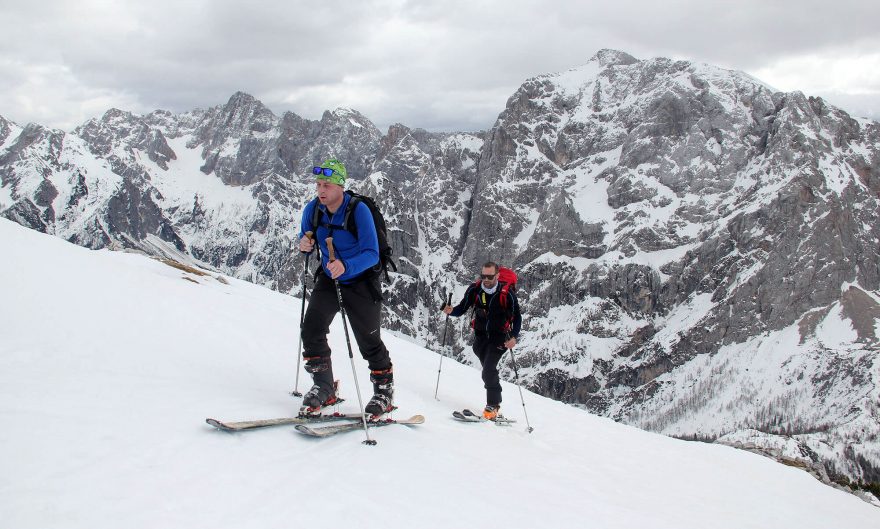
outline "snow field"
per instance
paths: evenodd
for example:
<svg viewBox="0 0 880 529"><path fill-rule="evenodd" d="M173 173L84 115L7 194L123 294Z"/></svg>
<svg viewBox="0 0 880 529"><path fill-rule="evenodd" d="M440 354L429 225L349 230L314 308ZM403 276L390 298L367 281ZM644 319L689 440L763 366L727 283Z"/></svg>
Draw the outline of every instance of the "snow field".
<svg viewBox="0 0 880 529"><path fill-rule="evenodd" d="M725 527L878 527L880 511L850 495L825 486L803 472L733 448L680 441L639 430L524 392L534 433L527 435L517 388L504 384L504 414L519 421L514 427L459 423L448 417L453 409L482 405L483 392L478 371L447 359L443 362L438 403L433 397L439 356L386 332L385 338L395 364L398 415L425 414L426 424L412 428L392 426L371 432L378 446L363 446L361 431L322 440L306 438L287 426L235 435L217 431L203 423L206 416L231 420L295 414L299 401L287 395L294 383L298 300L231 278L227 286L210 276L195 276L139 255L87 250L1 220L0 236L9 253L0 263L3 299L0 309L0 487L0 516L4 526L18 528L68 528L133 527L297 527L317 524L338 527L510 527L560 526L688 528ZM358 408L339 319L331 330L335 375L342 380L345 412ZM358 381L365 398L369 387L367 367L355 351ZM309 387L303 372L299 389Z"/></svg>

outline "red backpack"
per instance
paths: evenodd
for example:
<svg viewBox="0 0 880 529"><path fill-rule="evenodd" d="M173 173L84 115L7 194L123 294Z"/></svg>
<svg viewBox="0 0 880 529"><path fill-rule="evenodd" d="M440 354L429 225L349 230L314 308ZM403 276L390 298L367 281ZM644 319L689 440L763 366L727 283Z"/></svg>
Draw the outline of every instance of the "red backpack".
<svg viewBox="0 0 880 529"><path fill-rule="evenodd" d="M515 293L518 279L517 274L512 269L505 267L499 267L498 280L501 285L501 304L503 308L508 309L509 298L507 294L511 292Z"/></svg>

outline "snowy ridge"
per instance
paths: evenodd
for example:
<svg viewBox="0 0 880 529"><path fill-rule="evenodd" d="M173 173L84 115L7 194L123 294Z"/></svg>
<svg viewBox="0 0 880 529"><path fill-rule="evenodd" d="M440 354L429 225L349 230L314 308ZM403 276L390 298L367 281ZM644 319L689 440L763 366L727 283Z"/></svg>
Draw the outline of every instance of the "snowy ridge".
<svg viewBox="0 0 880 529"><path fill-rule="evenodd" d="M0 264L0 281L16 302L0 305L0 420L5 425L0 448L17 457L1 459L0 506L6 524L23 529L62 525L69 528L115 527L124 518L128 527L288 527L292 524L373 527L451 527L466 519L476 526L533 527L536 520L553 525L577 525L587 518L600 527L765 528L877 527L880 511L852 495L826 486L799 469L778 465L765 458L723 446L681 441L627 427L525 391L534 433L486 424L463 424L449 419L450 410L479 403L483 393L476 370L447 360L443 366L439 403L433 399L437 355L387 333L385 338L394 356L400 414L422 413L428 420L418 427L374 430L377 447L363 446L361 431L323 440L308 439L285 427L244 434L221 433L203 423L208 414L231 419L285 416L298 406L287 394L294 378L297 300L242 281L195 275L137 255L82 249L0 219L0 241L13 251ZM351 371L346 364L341 324L336 321L330 336L344 393L351 398ZM508 415L522 422L514 386L504 384ZM377 505L372 493L378 481L390 500ZM499 495L499 508L485 509L485 491ZM362 389L368 385L366 364L356 359ZM311 495L313 488L338 491L332 495ZM485 465L487 445L496 464ZM436 497L456 509L437 508ZM296 500L308 495L309 509Z"/></svg>

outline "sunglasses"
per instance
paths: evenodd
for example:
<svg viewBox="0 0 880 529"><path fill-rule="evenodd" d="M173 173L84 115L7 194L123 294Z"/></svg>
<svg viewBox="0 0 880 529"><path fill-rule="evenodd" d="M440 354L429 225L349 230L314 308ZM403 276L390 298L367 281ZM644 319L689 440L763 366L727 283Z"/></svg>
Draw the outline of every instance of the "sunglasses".
<svg viewBox="0 0 880 529"><path fill-rule="evenodd" d="M483 279L489 280L493 279L498 275L496 274L480 274L480 277Z"/></svg>
<svg viewBox="0 0 880 529"><path fill-rule="evenodd" d="M328 177L332 176L334 172L334 169L315 166L312 170L314 175L319 175L323 174L323 176Z"/></svg>

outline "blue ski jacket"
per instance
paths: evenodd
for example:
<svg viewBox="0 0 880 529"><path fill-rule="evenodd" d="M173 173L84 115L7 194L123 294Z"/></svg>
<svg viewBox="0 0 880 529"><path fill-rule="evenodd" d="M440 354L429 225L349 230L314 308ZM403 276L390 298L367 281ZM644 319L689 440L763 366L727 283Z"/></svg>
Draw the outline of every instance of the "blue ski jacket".
<svg viewBox="0 0 880 529"><path fill-rule="evenodd" d="M360 279L362 275L379 265L378 240L374 221L368 206L362 202L357 204L349 219L349 223L355 222L358 235L357 239L351 232L341 229L349 203L352 198L349 194L344 194L344 199L337 211L332 214L316 198L310 201L303 210L299 235L300 239L305 236L305 232L311 231L315 234L320 250L323 272L330 277L327 267L329 260L329 254L325 238L332 236L336 259L342 261L346 271L338 278L340 283L348 284ZM320 212L319 226L312 226L312 220L316 206Z"/></svg>

